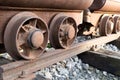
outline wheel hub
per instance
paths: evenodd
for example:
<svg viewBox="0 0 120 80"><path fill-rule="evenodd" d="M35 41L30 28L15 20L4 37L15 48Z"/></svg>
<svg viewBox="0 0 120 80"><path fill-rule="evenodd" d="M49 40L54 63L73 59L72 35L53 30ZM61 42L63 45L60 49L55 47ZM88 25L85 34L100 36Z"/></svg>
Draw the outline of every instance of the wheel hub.
<svg viewBox="0 0 120 80"><path fill-rule="evenodd" d="M35 48L36 49L40 47L44 41L44 37L42 32L40 30L36 29L36 30L31 31L28 36L28 43L31 48Z"/></svg>
<svg viewBox="0 0 120 80"><path fill-rule="evenodd" d="M63 30L60 34L65 40L69 39L73 39L75 35L75 31L74 27L68 24L68 25L63 26L62 30Z"/></svg>
<svg viewBox="0 0 120 80"><path fill-rule="evenodd" d="M74 30L73 26L69 25L71 26L67 27L67 32L66 30L67 34L67 35L69 39L73 39L75 36L75 28Z"/></svg>
<svg viewBox="0 0 120 80"><path fill-rule="evenodd" d="M107 25L109 26L107 27L108 29L107 28L108 32L107 30L108 34L111 34L113 29L114 25L112 21L108 21Z"/></svg>

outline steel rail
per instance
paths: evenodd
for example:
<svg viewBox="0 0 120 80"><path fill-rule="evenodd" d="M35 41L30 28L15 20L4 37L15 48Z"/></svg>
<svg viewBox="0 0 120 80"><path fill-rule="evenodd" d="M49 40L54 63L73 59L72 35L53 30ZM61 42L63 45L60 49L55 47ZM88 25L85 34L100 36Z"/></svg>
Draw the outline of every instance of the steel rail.
<svg viewBox="0 0 120 80"><path fill-rule="evenodd" d="M119 32L118 34L114 34L106 36L100 37L95 39L89 40L82 42L79 43L74 45L68 49L62 49L51 51L45 53L39 58L35 60L27 61L23 60L14 62L4 65L0 66L0 72L2 76L0 79L1 80L13 80L19 78L17 77L28 75L37 71L41 69L51 65L57 62L73 56L89 50L95 46L97 46L113 41L119 38L120 34Z"/></svg>

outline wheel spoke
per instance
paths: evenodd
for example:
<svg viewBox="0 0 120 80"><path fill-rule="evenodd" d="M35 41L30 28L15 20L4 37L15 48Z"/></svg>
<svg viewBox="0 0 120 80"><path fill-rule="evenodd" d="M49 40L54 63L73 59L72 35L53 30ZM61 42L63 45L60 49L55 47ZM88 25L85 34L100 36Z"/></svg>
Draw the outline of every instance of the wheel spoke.
<svg viewBox="0 0 120 80"><path fill-rule="evenodd" d="M46 30L42 30L42 33L45 34L46 32Z"/></svg>
<svg viewBox="0 0 120 80"><path fill-rule="evenodd" d="M60 27L60 32L62 32L63 31Z"/></svg>
<svg viewBox="0 0 120 80"><path fill-rule="evenodd" d="M24 45L26 43L24 42L26 41L22 40L17 41L19 42L19 46Z"/></svg>
<svg viewBox="0 0 120 80"><path fill-rule="evenodd" d="M60 26L60 31L64 31L64 28L66 24Z"/></svg>
<svg viewBox="0 0 120 80"><path fill-rule="evenodd" d="M26 43L27 33L19 33L17 37L17 41L19 45L25 44Z"/></svg>
<svg viewBox="0 0 120 80"><path fill-rule="evenodd" d="M66 46L69 46L70 42L71 44L71 39L67 39L69 40L66 40Z"/></svg>
<svg viewBox="0 0 120 80"><path fill-rule="evenodd" d="M64 22L64 24L68 24L69 22L67 18Z"/></svg>
<svg viewBox="0 0 120 80"><path fill-rule="evenodd" d="M31 51L29 50L25 50L28 51L24 54L28 57L32 56L31 55Z"/></svg>
<svg viewBox="0 0 120 80"><path fill-rule="evenodd" d="M30 20L29 23L29 25L34 26L32 27L36 27L37 23L37 19L33 19L35 20Z"/></svg>
<svg viewBox="0 0 120 80"><path fill-rule="evenodd" d="M38 58L39 56L43 50L38 49L34 50L36 49L32 50L31 49L30 55L28 56L33 57L33 55L37 55ZM38 53L39 53L39 54L38 55Z"/></svg>
<svg viewBox="0 0 120 80"><path fill-rule="evenodd" d="M68 25L73 26L74 26L74 23L71 23Z"/></svg>
<svg viewBox="0 0 120 80"><path fill-rule="evenodd" d="M22 31L27 32L29 32L29 29L25 26L23 26L21 27Z"/></svg>
<svg viewBox="0 0 120 80"><path fill-rule="evenodd" d="M60 31L62 32L59 32L60 36L60 38L64 37L64 32Z"/></svg>
<svg viewBox="0 0 120 80"><path fill-rule="evenodd" d="M62 40L62 44L63 46L67 46L66 42L68 41L66 40Z"/></svg>
<svg viewBox="0 0 120 80"><path fill-rule="evenodd" d="M44 50L44 47L42 46L40 46L40 49Z"/></svg>
<svg viewBox="0 0 120 80"><path fill-rule="evenodd" d="M22 49L22 53L21 54L25 56L30 57L31 48L30 50L30 48L25 46L26 45L22 45L21 48Z"/></svg>

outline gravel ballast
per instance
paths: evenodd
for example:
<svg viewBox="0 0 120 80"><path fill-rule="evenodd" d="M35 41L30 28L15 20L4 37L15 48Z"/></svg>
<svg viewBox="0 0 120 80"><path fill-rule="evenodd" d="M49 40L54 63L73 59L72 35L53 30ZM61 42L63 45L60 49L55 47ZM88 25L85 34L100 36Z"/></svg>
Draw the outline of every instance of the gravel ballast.
<svg viewBox="0 0 120 80"><path fill-rule="evenodd" d="M89 65L82 62L81 59L80 59L76 56L69 58L52 65L52 66L45 68L35 73L37 74L35 75L39 76L39 75L51 80L120 80L120 77L116 76L106 72L107 71L101 71L97 69L92 67L93 66L89 66ZM100 47L107 50L119 52L120 51L115 45L109 44L107 44L102 47ZM75 43L81 42L91 39L90 37L86 37L82 36L83 37L78 37L75 41ZM40 80L37 76L36 78L36 80Z"/></svg>
<svg viewBox="0 0 120 80"><path fill-rule="evenodd" d="M106 72L107 71L101 71L87 64L83 63L81 59L80 59L76 56L74 56L72 57L56 63L48 67L36 72L35 75L36 73L36 79L34 80L40 80L42 79L40 78L42 75L42 77L47 79L48 80L120 80L120 77L114 75ZM102 47L101 48L112 51L120 52L120 51L115 45L109 44L107 44ZM75 43L82 42L86 40L92 39L90 37L86 37L82 36L84 37L78 37L75 41ZM6 53L2 55L2 56L11 60L11 57ZM54 50L54 48L48 49L50 48L46 48L46 51L53 50ZM43 79L42 80L43 80L45 79Z"/></svg>
<svg viewBox="0 0 120 80"><path fill-rule="evenodd" d="M75 56L74 57L67 59L63 61L57 63L51 66L40 71L35 74L40 75L41 75L45 77L46 78L47 78L51 80L119 80L120 78L108 73L104 71L101 71L92 67L87 64L81 63L83 62L79 59L77 58L79 57ZM35 79L38 80L40 79Z"/></svg>

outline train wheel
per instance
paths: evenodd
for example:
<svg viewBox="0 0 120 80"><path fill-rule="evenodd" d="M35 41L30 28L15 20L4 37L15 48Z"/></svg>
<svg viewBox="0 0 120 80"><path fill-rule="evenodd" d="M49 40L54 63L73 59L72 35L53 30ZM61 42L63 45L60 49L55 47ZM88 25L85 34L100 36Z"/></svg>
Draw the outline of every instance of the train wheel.
<svg viewBox="0 0 120 80"><path fill-rule="evenodd" d="M34 59L42 54L47 44L48 38L48 28L46 24L43 20L33 13L29 12L22 12L16 15L8 22L4 35L4 41L5 47L8 53L15 59L22 59L20 58L29 59Z"/></svg>
<svg viewBox="0 0 120 80"><path fill-rule="evenodd" d="M115 16L114 19L114 25L113 32L116 33L120 32L120 16Z"/></svg>
<svg viewBox="0 0 120 80"><path fill-rule="evenodd" d="M108 16L104 16L104 18L103 16L100 22L99 31L99 32L101 36L106 36L112 33L113 31L114 24L113 21L112 17Z"/></svg>
<svg viewBox="0 0 120 80"><path fill-rule="evenodd" d="M51 45L55 48L68 48L73 42L77 34L77 28L75 20L71 17L65 16L63 14L59 14L55 16L51 22L50 27L50 41Z"/></svg>

